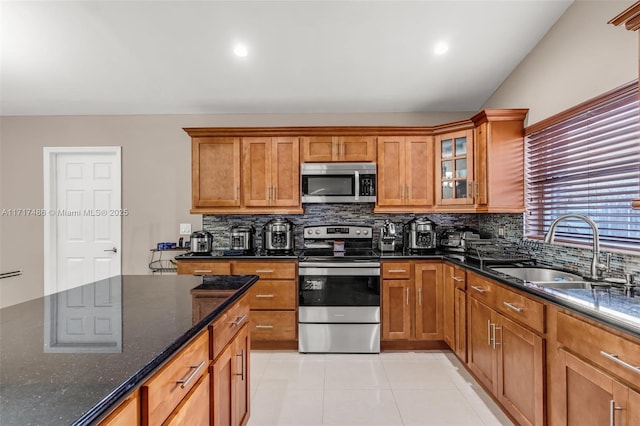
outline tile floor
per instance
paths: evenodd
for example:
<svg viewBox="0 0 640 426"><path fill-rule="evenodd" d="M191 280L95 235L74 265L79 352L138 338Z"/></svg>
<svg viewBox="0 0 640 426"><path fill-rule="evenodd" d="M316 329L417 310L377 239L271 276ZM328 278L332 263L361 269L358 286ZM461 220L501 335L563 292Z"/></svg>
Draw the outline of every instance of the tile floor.
<svg viewBox="0 0 640 426"><path fill-rule="evenodd" d="M513 425L467 372L452 353L444 351L406 352L385 352L378 355L301 354L291 351L255 351L251 351L251 415L248 426L274 426L333 425L352 426L435 425L476 426Z"/></svg>

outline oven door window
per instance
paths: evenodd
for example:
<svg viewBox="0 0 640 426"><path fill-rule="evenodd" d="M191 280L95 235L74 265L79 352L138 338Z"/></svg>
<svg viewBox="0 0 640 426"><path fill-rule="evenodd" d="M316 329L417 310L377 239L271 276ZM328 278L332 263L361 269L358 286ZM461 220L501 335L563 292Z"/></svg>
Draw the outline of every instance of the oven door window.
<svg viewBox="0 0 640 426"><path fill-rule="evenodd" d="M304 195L313 196L351 196L355 195L355 176L347 175L338 175L334 176L322 175L313 175L309 176L303 176L302 189Z"/></svg>
<svg viewBox="0 0 640 426"><path fill-rule="evenodd" d="M380 280L378 276L308 276L300 276L299 303L300 306L380 306Z"/></svg>

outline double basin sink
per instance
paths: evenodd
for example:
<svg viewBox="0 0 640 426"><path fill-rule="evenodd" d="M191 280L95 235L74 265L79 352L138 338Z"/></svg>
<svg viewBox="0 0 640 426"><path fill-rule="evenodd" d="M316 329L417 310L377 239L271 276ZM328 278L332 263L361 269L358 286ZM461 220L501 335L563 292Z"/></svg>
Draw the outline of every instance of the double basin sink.
<svg viewBox="0 0 640 426"><path fill-rule="evenodd" d="M582 276L567 272L550 268L540 267L524 267L511 266L507 267L491 267L492 270L517 278L540 287L558 289L591 289L606 286L610 286L610 283L604 282L596 282L586 281Z"/></svg>

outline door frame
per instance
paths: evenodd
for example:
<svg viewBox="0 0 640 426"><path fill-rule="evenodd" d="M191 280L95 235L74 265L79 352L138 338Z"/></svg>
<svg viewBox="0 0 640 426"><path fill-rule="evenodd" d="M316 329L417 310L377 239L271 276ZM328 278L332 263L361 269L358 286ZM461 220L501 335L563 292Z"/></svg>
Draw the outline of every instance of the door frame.
<svg viewBox="0 0 640 426"><path fill-rule="evenodd" d="M44 295L48 295L58 291L57 280L57 244L58 240L56 223L57 199L56 193L57 185L57 159L60 154L100 154L115 155L115 174L116 184L120 192L120 207L122 203L122 146L93 146L91 147L43 147L43 154L44 205L42 214L44 218ZM120 249L117 254L120 258L120 266L122 269L122 250ZM120 229L120 239L122 247L122 225ZM122 216L120 219L122 224Z"/></svg>

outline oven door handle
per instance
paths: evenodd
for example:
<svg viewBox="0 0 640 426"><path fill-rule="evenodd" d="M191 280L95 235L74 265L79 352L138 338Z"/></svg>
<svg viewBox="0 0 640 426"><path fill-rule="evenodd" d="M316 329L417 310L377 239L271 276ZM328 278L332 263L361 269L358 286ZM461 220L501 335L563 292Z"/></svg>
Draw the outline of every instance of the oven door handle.
<svg viewBox="0 0 640 426"><path fill-rule="evenodd" d="M299 263L299 269L308 268L339 268L346 269L369 268L380 268L380 262L365 261L361 261L353 260L355 261L343 262L303 262Z"/></svg>
<svg viewBox="0 0 640 426"><path fill-rule="evenodd" d="M298 271L300 276L375 276L380 276L380 270L379 265L368 267L356 266L350 267L343 264L338 267L328 267L326 263L320 267L304 266L300 266Z"/></svg>

